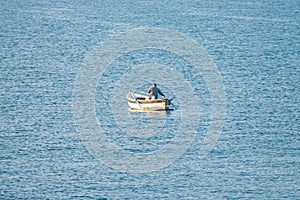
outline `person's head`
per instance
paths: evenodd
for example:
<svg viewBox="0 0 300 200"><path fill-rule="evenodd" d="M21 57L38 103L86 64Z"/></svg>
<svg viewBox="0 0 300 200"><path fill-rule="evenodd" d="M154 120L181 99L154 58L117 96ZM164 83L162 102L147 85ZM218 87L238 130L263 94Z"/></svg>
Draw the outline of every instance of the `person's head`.
<svg viewBox="0 0 300 200"><path fill-rule="evenodd" d="M156 83L153 83L153 87L156 87Z"/></svg>

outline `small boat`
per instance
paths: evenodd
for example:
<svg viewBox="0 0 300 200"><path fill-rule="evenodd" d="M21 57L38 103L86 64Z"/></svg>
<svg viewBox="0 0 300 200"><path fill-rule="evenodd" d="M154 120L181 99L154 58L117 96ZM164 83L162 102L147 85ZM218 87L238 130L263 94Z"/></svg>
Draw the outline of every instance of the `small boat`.
<svg viewBox="0 0 300 200"><path fill-rule="evenodd" d="M170 108L171 104L171 100L163 98L156 99L152 99L145 95L139 93L133 92L129 92L126 97L128 104L131 110L138 111L156 111L173 110L173 108Z"/></svg>

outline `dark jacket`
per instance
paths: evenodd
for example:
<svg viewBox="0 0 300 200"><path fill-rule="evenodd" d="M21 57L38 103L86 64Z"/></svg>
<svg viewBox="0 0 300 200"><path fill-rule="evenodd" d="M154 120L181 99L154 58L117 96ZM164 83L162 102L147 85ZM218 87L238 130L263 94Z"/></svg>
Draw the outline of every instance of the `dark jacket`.
<svg viewBox="0 0 300 200"><path fill-rule="evenodd" d="M148 91L148 94L151 99L153 95L154 96L156 100L158 98L158 94L162 95L160 96L165 96L160 90L160 89L154 86L151 86Z"/></svg>

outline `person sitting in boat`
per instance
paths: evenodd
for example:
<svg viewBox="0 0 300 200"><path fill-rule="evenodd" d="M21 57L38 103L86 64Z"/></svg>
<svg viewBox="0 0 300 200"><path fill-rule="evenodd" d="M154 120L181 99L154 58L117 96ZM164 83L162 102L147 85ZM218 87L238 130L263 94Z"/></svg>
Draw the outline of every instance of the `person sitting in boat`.
<svg viewBox="0 0 300 200"><path fill-rule="evenodd" d="M157 86L155 82L149 89L147 93L148 93L149 99L152 99L153 95L156 100L158 98L158 94L160 94L164 99L165 97L165 96L161 91L158 87L157 89Z"/></svg>

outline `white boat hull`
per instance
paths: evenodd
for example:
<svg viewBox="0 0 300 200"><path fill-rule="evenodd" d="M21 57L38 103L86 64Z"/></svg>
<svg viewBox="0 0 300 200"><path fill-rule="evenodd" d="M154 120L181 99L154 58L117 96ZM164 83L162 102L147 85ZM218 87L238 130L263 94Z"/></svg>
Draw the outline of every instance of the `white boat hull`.
<svg viewBox="0 0 300 200"><path fill-rule="evenodd" d="M169 108L167 107L170 103L170 100L164 99L149 99L147 96L138 94L134 94L133 92L129 92L127 96L127 101L130 109L134 110L145 111L156 111L165 110Z"/></svg>
<svg viewBox="0 0 300 200"><path fill-rule="evenodd" d="M165 110L166 108L166 103L164 102L158 102L144 103L139 101L138 103L136 102L132 102L128 101L128 104L131 109L150 111L161 110Z"/></svg>

